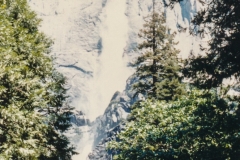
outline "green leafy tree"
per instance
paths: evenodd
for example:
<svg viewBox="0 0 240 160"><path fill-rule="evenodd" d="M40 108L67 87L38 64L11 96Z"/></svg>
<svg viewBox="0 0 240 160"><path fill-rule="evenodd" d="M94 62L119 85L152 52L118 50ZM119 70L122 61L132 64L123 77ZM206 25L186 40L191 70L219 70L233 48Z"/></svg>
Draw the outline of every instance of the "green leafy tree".
<svg viewBox="0 0 240 160"><path fill-rule="evenodd" d="M65 83L65 78L53 68L52 60L48 55L52 41L43 34L38 29L40 21L34 12L30 10L26 0L0 0L0 89L0 159L37 159L50 160L59 159L70 160L72 155L76 153L67 138L63 133L70 127L70 116L72 108L66 102L66 89L63 87Z"/></svg>
<svg viewBox="0 0 240 160"><path fill-rule="evenodd" d="M131 115L135 117L133 121L129 122L126 126L125 130L119 133L116 140L109 143L109 149L115 150L118 154L114 156L114 160L130 160L134 159L139 160L155 160L164 159L168 160L175 159L180 159L184 160L191 159L197 160L204 159L212 160L213 159L224 160L228 159L235 160L239 159L240 148L239 144L240 140L239 132L240 130L239 126L240 122L239 118L240 114L240 104L238 100L234 99L220 98L214 90L212 90L210 92L194 90L187 96L183 97L178 101L172 101L168 103L161 101L146 101L140 103L141 107L137 107L132 111Z"/></svg>
<svg viewBox="0 0 240 160"><path fill-rule="evenodd" d="M144 39L144 41L138 45L138 48L142 53L133 64L136 69L135 76L139 79L137 83L135 83L133 87L136 91L136 95L140 93L148 97L160 99L169 101L170 100L178 98L182 94L184 93L184 87L181 83L180 68L181 70L180 62L178 56L179 51L173 47L177 44L175 43L173 39L174 39L174 33L170 35L170 29L167 28L165 24L165 18L163 14L159 14L153 11L153 13L147 17L145 19L144 29L141 29L139 35L140 38Z"/></svg>

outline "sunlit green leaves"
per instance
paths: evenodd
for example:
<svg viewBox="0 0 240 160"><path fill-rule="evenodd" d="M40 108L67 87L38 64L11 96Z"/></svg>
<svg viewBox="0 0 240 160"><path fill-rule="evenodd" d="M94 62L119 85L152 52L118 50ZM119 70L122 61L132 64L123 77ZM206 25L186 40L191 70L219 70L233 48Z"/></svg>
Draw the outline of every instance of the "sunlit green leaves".
<svg viewBox="0 0 240 160"><path fill-rule="evenodd" d="M53 68L52 60L48 55L52 41L42 33L38 31L38 27L40 20L36 18L36 14L30 10L26 0L8 0L0 1L0 159L59 159L60 156L63 159L71 159L72 154L74 154L74 148L69 146L69 140L61 133L67 130L70 125L69 116L71 113L71 108L65 103L66 95L66 91L63 87L65 83L65 78Z"/></svg>
<svg viewBox="0 0 240 160"><path fill-rule="evenodd" d="M109 143L109 148L118 151L119 154L114 159L175 159L213 159L217 156L218 159L237 159L240 148L238 144L240 140L239 134L240 130L239 126L240 122L239 118L239 105L236 105L237 109L231 111L228 100L217 97L215 91L208 92L204 91L193 90L189 96L183 97L177 101L167 103L163 101L146 101L141 103L140 106L135 108L130 115L133 120L128 123L124 131L119 134L117 140ZM236 114L231 114L232 111Z"/></svg>

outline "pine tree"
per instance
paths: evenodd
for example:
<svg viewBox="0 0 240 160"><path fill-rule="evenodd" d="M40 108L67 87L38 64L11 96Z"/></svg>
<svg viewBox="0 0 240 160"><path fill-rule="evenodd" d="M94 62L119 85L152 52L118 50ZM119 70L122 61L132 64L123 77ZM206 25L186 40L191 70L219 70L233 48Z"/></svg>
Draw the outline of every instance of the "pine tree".
<svg viewBox="0 0 240 160"><path fill-rule="evenodd" d="M26 0L0 0L0 89L0 159L45 159L59 159L70 160L72 155L75 154L74 148L70 146L70 142L63 133L70 127L70 116L72 108L66 103L66 89L63 87L65 83L65 78L53 68L52 60L48 55L52 41L38 30L40 20L36 18L36 14L30 10Z"/></svg>
<svg viewBox="0 0 240 160"><path fill-rule="evenodd" d="M140 79L133 87L136 91L136 95L140 93L148 97L152 98L156 98L169 101L170 100L175 99L185 92L181 83L181 77L179 73L181 68L178 56L179 51L174 48L175 43L173 39L175 34L170 34L170 29L167 28L165 24L165 18L163 14L159 14L153 10L153 13L146 17L145 20L144 29L141 29L139 35L140 38L144 39L144 41L138 45L138 49L143 53L137 59L134 63L133 66L137 67L135 75Z"/></svg>

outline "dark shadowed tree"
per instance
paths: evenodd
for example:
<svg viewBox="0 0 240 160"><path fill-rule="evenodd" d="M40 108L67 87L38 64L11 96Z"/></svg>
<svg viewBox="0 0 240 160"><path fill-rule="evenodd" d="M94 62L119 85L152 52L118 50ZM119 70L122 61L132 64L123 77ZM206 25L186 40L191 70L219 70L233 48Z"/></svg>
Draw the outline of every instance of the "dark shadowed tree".
<svg viewBox="0 0 240 160"><path fill-rule="evenodd" d="M191 78L197 86L201 87L206 88L216 87L222 84L224 78L228 78L233 77L239 82L240 70L240 52L239 48L240 40L240 0L212 0L210 1L199 1L204 4L205 8L198 12L194 18L192 22L196 27L197 32L192 32L192 34L197 34L203 36L206 34L210 35L211 37L208 43L209 47L205 48L201 47L201 49L205 51L206 55L196 56L192 54L186 62L184 73L186 77Z"/></svg>

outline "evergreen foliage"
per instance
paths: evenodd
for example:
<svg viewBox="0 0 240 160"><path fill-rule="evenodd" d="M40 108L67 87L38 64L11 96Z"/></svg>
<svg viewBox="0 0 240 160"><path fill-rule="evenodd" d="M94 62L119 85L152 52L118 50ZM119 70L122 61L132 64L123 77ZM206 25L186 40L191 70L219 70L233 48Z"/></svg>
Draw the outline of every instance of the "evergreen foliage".
<svg viewBox="0 0 240 160"><path fill-rule="evenodd" d="M192 159L196 160L204 159L208 160L213 159L223 160L230 159L235 160L239 159L240 153L240 145L239 147L240 138L239 134L240 130L239 126L240 122L240 106L239 101L219 97L216 91L212 90L209 92L193 90L189 95L181 98L177 101L172 101L168 103L161 101L149 101L141 102L141 106L136 108L132 111L131 115L135 117L134 121L129 122L124 130L118 136L118 140L109 142L109 149L116 150L119 154L114 156L114 160L161 160L159 159L166 160L176 159L183 160Z"/></svg>
<svg viewBox="0 0 240 160"><path fill-rule="evenodd" d="M206 51L206 55L196 56L191 55L189 60L186 61L184 73L188 78L191 78L197 87L205 88L208 90L198 90L194 89L187 95L180 98L176 101L144 101L138 103L139 107L134 107L130 115L130 120L127 124L125 130L119 133L116 140L109 142L109 149L116 151L117 155L113 157L117 160L129 160L133 159L140 160L178 159L182 160L191 159L205 159L210 160L214 159L223 160L229 159L236 160L240 158L240 148L239 144L240 140L240 125L240 97L234 97L226 96L226 92L221 93L215 88L222 84L224 78L234 77L239 81L239 50L237 46L240 42L239 29L240 29L239 22L239 1L229 0L231 1L224 0L220 1L216 0L208 1L208 3L198 0L203 4L208 5L205 9L199 12L196 16L193 21L199 34L203 36L206 32L212 36L209 42L209 49L201 48ZM172 0L167 5L173 7L173 4L182 0Z"/></svg>
<svg viewBox="0 0 240 160"><path fill-rule="evenodd" d="M51 40L38 30L40 20L36 18L36 14L30 10L26 0L0 0L0 159L37 159L50 160L59 159L70 160L72 155L76 153L67 138L63 134L70 126L70 116L72 108L65 103L66 97L66 89L64 89L65 79L62 75L55 70L52 63L52 59L47 54L50 52Z"/></svg>
<svg viewBox="0 0 240 160"><path fill-rule="evenodd" d="M166 27L165 22L165 18L163 14L159 14L153 11L153 13L147 17L145 19L144 29L141 29L139 35L140 38L144 39L144 41L138 45L138 48L142 53L136 60L133 65L136 69L135 75L139 78L138 82L134 84L133 88L136 90L136 94L140 93L148 97L155 98L168 101L177 98L184 93L184 88L181 82L181 77L179 73L181 68L178 56L179 51L174 48L175 43L173 39L175 34L169 34L170 30Z"/></svg>
<svg viewBox="0 0 240 160"><path fill-rule="evenodd" d="M186 65L184 73L187 77L192 78L196 85L201 87L206 88L216 87L222 84L223 79L226 78L235 77L238 82L240 74L240 52L239 48L240 38L240 4L238 0L213 0L205 3L206 8L198 12L198 13L193 20L193 24L197 26L198 32L202 37L206 34L211 34L211 40L207 43L209 43L209 49L201 48L206 51L206 55L196 56L192 55L188 61L186 61Z"/></svg>

